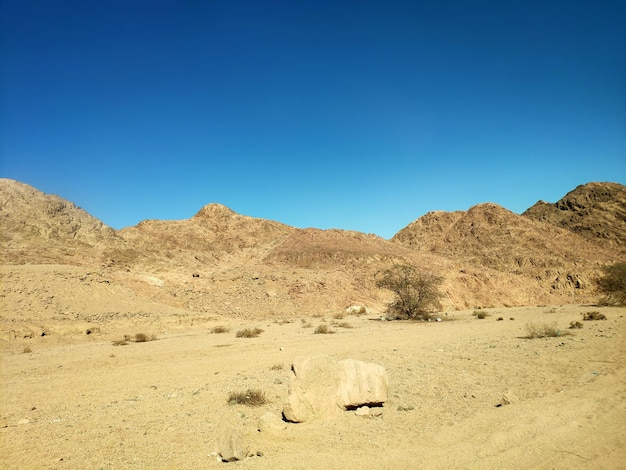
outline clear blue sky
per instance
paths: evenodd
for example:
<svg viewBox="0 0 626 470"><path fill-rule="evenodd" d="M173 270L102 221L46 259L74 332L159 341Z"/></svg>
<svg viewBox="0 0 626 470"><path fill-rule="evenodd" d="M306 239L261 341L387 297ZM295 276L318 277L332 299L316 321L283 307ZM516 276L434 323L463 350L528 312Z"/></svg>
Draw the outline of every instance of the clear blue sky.
<svg viewBox="0 0 626 470"><path fill-rule="evenodd" d="M541 199L554 202L580 184L592 181L626 182L626 3L622 0L469 1L179 0L158 1L6 0L0 1L0 63L1 69L0 176L16 179L72 201L109 225L119 229L149 218L187 219L209 202L219 202L242 214L275 220L298 227L345 228L388 237L430 210L465 210L480 202L493 202L519 213Z"/></svg>

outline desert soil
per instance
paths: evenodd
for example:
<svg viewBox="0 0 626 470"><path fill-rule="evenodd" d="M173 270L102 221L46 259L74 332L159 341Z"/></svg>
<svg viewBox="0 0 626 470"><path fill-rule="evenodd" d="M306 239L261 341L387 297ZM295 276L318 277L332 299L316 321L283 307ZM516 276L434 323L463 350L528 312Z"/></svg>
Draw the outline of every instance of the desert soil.
<svg viewBox="0 0 626 470"><path fill-rule="evenodd" d="M64 318L48 315L44 296L38 296L22 284L21 292L7 288L2 303L4 336L1 342L0 467L10 469L177 469L186 468L323 469L475 468L618 469L626 466L626 309L585 306L552 306L485 309L486 319L477 319L472 310L442 312L442 322L380 321L380 313L340 318L340 311L329 311L325 318L298 311L290 320L246 320L187 313L137 298L126 300L134 313L128 314L108 296L106 306L98 296L98 284L83 301L97 311L118 313ZM298 355L327 354L338 359L352 358L383 365L389 374L390 390L380 418L363 418L348 410L337 419L290 425L277 434L258 431L258 418L267 411L280 415L287 395L291 361ZM217 456L219 438L230 428L242 434L252 456L238 462L222 463ZM230 391L263 390L269 402L257 408L227 404ZM565 335L551 338L524 339L528 324L556 324ZM153 341L114 346L115 341L137 333L157 336ZM257 338L236 338L236 332L247 327L259 327L265 331ZM606 321L582 321L581 313L597 310L606 315ZM314 334L315 327L322 323L333 324L334 334ZM20 316L26 316L34 337L24 337ZM215 325L231 328L227 333L210 333ZM583 323L582 329L567 329L574 320Z"/></svg>

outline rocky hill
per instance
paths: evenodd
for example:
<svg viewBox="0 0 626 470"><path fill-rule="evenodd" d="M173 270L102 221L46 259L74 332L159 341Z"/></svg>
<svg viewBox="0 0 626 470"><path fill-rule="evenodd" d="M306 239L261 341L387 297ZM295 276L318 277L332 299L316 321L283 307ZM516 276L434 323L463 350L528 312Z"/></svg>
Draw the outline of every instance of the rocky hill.
<svg viewBox="0 0 626 470"><path fill-rule="evenodd" d="M481 204L467 211L430 213L412 223L389 240L357 232L337 230L298 229L273 221L240 215L219 204L208 204L189 220L146 220L135 226L116 231L59 197L45 194L22 183L4 179L0 183L3 264L59 264L85 267L93 270L89 276L68 277L68 283L76 282L65 299L58 294L54 303L65 311L86 308L70 294L84 290L87 279L97 279L99 299L106 292L132 292L151 301L204 315L221 314L237 317L294 317L303 312L324 314L339 311L351 304L365 304L382 311L390 293L376 289L374 282L376 273L394 263L412 263L445 278L443 308L463 308L485 306L587 302L595 300L591 280L599 273L599 267L615 260L614 239L602 237L588 238L556 225L515 214L494 204ZM612 227L620 224L618 219L609 222L605 212L605 222ZM609 233L620 233L615 227Z"/></svg>
<svg viewBox="0 0 626 470"><path fill-rule="evenodd" d="M99 249L114 244L116 236L115 231L72 203L56 195L46 194L26 184L5 178L0 178L0 238L2 245L1 255L3 264L40 263L58 262L80 265L93 262L100 256Z"/></svg>
<svg viewBox="0 0 626 470"><path fill-rule="evenodd" d="M579 186L555 203L540 201L524 212L523 216L536 221L544 222L561 227L594 241L598 241L621 252L626 254L626 187L616 183L599 183L595 182Z"/></svg>

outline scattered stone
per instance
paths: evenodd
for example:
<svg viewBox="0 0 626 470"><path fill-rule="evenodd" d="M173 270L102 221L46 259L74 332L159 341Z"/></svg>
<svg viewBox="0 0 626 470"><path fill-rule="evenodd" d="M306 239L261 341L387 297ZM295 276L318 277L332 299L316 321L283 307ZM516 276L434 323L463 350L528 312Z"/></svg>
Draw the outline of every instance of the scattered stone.
<svg viewBox="0 0 626 470"><path fill-rule="evenodd" d="M228 430L220 437L219 448L219 456L223 462L230 462L244 459L248 455L249 449L244 444L240 434L233 430Z"/></svg>
<svg viewBox="0 0 626 470"><path fill-rule="evenodd" d="M356 416L369 417L371 416L370 408L367 406L364 406L357 408L355 414Z"/></svg>
<svg viewBox="0 0 626 470"><path fill-rule="evenodd" d="M503 405L507 405L512 404L519 401L513 392L508 392L502 396L501 403Z"/></svg>
<svg viewBox="0 0 626 470"><path fill-rule="evenodd" d="M258 425L259 431L271 433L275 434L279 433L283 431L287 428L287 423L280 418L276 415L270 412L267 412L259 418Z"/></svg>

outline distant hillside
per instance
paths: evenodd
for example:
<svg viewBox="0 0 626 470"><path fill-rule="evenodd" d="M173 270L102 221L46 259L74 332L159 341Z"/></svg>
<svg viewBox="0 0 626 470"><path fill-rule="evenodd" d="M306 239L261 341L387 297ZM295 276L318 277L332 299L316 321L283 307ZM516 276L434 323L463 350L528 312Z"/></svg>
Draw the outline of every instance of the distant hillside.
<svg viewBox="0 0 626 470"><path fill-rule="evenodd" d="M472 207L468 210L449 213L441 212L428 213L401 230L393 237L392 241L415 250L445 257L465 267L483 267L502 273L527 278L516 282L538 281L546 292L556 292L564 289L581 293L589 290L599 267L612 259L614 252L567 230L523 217L494 204L486 203Z"/></svg>
<svg viewBox="0 0 626 470"><path fill-rule="evenodd" d="M614 248L622 253L626 252L626 186L616 183L589 183L578 187L555 203L540 201L524 212L523 216L536 221L545 222L561 227L594 241L599 241Z"/></svg>
<svg viewBox="0 0 626 470"><path fill-rule="evenodd" d="M94 249L111 244L115 238L115 231L72 203L58 196L44 193L30 186L17 181L4 178L0 180L0 220L3 263L34 263L57 262L70 259L77 264L83 264L85 258L99 257Z"/></svg>
<svg viewBox="0 0 626 470"><path fill-rule="evenodd" d="M88 267L111 283L111 296L120 289L128 289L155 302L193 311L200 315L223 314L235 317L292 317L304 312L325 315L357 302L382 310L391 293L375 288L375 274L393 263L410 263L443 277L444 308L584 302L593 301L592 279L598 275L599 268L615 259L617 236L589 239L558 226L517 215L495 204L481 204L466 211L429 213L404 228L390 240L357 232L341 230L297 229L278 222L241 215L219 204L208 204L187 220L146 220L135 226L116 231L60 197L43 193L22 183L2 178L0 182L0 208L2 264L62 264ZM603 212L608 221L610 208Z"/></svg>

